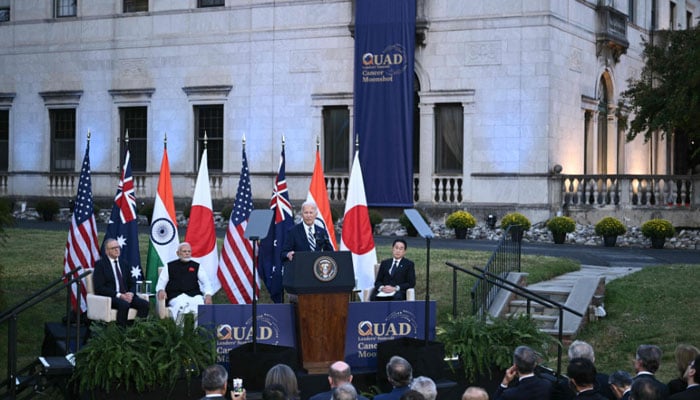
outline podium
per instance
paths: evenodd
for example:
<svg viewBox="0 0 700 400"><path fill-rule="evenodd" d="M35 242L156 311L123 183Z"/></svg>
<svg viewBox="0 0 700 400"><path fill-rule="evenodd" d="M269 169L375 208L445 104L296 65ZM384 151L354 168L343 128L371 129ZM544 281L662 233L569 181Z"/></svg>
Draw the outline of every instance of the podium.
<svg viewBox="0 0 700 400"><path fill-rule="evenodd" d="M286 291L297 296L296 310L297 334L303 367L310 373L325 373L332 362L344 359L345 336L349 298L355 285L351 252L295 252L293 261L287 265L284 272L283 285Z"/></svg>

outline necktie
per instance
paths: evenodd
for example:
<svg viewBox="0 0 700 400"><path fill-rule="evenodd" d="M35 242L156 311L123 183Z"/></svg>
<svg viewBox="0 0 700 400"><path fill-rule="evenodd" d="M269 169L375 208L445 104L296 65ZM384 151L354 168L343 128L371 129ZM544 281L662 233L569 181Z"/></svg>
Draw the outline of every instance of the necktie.
<svg viewBox="0 0 700 400"><path fill-rule="evenodd" d="M119 265L117 260L115 260L114 263L114 265L118 281L118 285L119 291L120 293L124 293L123 286L123 280Z"/></svg>
<svg viewBox="0 0 700 400"><path fill-rule="evenodd" d="M312 229L312 227L309 227L307 236L309 244L311 251L315 251L316 245L316 244L314 236Z"/></svg>
<svg viewBox="0 0 700 400"><path fill-rule="evenodd" d="M398 269L398 261L396 260L395 259L389 271L389 273L391 276L397 267Z"/></svg>

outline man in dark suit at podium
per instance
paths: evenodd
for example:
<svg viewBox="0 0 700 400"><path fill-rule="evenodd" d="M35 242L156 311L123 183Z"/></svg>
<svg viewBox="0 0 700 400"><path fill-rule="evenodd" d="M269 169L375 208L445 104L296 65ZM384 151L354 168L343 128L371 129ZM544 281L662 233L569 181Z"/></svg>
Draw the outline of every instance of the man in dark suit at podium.
<svg viewBox="0 0 700 400"><path fill-rule="evenodd" d="M380 300L402 301L406 299L406 290L415 287L416 280L415 275L415 267L413 261L404 257L406 252L407 244L404 239L397 239L393 241L392 250L393 258L387 259L381 262L379 270L375 279L374 289L370 297L371 301Z"/></svg>
<svg viewBox="0 0 700 400"><path fill-rule="evenodd" d="M317 205L311 201L307 201L302 204L302 222L292 227L287 233L281 253L282 261L286 263L293 260L295 251L332 251L333 249L329 239L328 232L321 226L315 225L315 221L318 214Z"/></svg>

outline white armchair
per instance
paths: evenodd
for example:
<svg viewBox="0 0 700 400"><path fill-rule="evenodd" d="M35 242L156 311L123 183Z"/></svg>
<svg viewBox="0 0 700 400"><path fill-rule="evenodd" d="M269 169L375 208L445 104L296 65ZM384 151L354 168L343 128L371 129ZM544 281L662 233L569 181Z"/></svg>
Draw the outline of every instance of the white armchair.
<svg viewBox="0 0 700 400"><path fill-rule="evenodd" d="M159 318L163 319L168 318L172 318L170 310L167 308L166 304L166 300L162 300L158 298L158 294L156 292L156 310L159 317ZM160 273L161 273L164 267L163 268L162 266L158 268L158 275L160 278Z"/></svg>
<svg viewBox="0 0 700 400"><path fill-rule="evenodd" d="M370 297L373 289L373 287L362 289L362 297L363 301L370 301ZM406 290L406 301L415 301L415 288L410 288ZM374 274L375 280L379 270L380 264L374 264Z"/></svg>
<svg viewBox="0 0 700 400"><path fill-rule="evenodd" d="M89 320L107 322L116 321L117 310L111 308L112 299L111 297L98 295L94 293L93 275L91 273L85 277L85 281L87 294L87 316ZM132 320L136 318L137 312L135 309L129 309L128 316L128 320ZM148 300L148 296L138 295L146 300Z"/></svg>

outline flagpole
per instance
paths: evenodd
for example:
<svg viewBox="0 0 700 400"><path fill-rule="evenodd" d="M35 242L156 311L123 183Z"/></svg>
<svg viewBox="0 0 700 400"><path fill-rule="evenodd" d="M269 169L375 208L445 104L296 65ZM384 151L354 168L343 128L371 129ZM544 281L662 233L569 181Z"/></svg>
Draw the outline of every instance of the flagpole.
<svg viewBox="0 0 700 400"><path fill-rule="evenodd" d="M257 341L257 300L258 294L256 282L257 282L257 272L258 264L257 249L258 236L253 236L248 239L252 242L253 248L253 274L252 279L251 286L253 290L252 303L252 351L254 355L256 353ZM242 147L243 153L245 153L246 139L244 134L242 141Z"/></svg>

